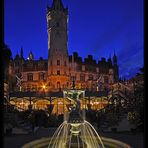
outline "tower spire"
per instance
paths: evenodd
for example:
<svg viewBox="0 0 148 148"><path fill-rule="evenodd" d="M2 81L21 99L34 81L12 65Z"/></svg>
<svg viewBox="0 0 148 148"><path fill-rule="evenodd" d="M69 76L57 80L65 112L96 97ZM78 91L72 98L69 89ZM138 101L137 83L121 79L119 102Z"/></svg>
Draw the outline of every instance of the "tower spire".
<svg viewBox="0 0 148 148"><path fill-rule="evenodd" d="M115 48L114 51L113 60L114 64L117 64L117 57L115 52Z"/></svg>
<svg viewBox="0 0 148 148"><path fill-rule="evenodd" d="M21 46L20 53L20 57L23 58L23 48Z"/></svg>
<svg viewBox="0 0 148 148"><path fill-rule="evenodd" d="M34 60L34 56L32 52L33 51L30 51L29 56L29 60Z"/></svg>
<svg viewBox="0 0 148 148"><path fill-rule="evenodd" d="M53 0L52 7L52 9L57 10L64 10L64 6L63 5L62 0Z"/></svg>

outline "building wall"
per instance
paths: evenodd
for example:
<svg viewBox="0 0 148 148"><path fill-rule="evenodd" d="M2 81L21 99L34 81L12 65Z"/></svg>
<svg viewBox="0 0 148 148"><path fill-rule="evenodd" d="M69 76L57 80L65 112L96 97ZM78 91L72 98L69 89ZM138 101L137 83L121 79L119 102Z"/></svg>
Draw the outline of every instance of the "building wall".
<svg viewBox="0 0 148 148"><path fill-rule="evenodd" d="M67 46L68 42L68 9L63 6L59 1L53 1L52 6L47 9L47 23L48 45L48 59L41 58L38 60L34 60L34 56L32 52L30 52L28 61L23 58L23 49L21 49L20 55L17 54L14 60L14 69L16 75L22 77L22 81L21 85L23 90L39 90L45 84L47 91L59 91L68 88L72 88L72 82L75 81L75 88L81 88L93 91L99 90L107 88L110 84L114 83L116 77L115 77L117 69L115 69L110 58L106 62L106 58L102 58L100 62L93 59L92 55L88 55L88 57L83 60L76 52L69 56L68 54L68 50ZM117 57L114 54L113 60L117 68ZM44 79L40 79L40 73L44 73Z"/></svg>

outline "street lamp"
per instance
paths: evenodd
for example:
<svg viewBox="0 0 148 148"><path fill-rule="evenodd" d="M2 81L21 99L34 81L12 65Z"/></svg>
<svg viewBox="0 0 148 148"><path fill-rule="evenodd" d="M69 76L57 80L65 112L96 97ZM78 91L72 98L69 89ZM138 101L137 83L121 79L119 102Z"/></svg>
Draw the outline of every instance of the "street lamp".
<svg viewBox="0 0 148 148"><path fill-rule="evenodd" d="M42 87L45 91L46 86L44 85Z"/></svg>

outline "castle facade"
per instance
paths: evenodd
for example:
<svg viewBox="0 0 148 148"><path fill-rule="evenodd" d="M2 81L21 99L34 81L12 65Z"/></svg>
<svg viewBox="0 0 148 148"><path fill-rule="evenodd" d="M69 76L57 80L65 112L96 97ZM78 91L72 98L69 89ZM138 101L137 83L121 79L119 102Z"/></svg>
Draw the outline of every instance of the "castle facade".
<svg viewBox="0 0 148 148"><path fill-rule="evenodd" d="M24 59L23 55L23 51L22 47L19 54L16 55L13 61L13 66L14 72L17 77L21 78L21 91L38 91L43 88L47 91L60 91L64 89L68 89L72 87L72 81L75 81L75 88L79 89L83 89L91 91L98 91L107 88L111 84L118 81L119 77L118 67L117 62L117 57L114 53L113 59L109 58L107 60L103 57L99 62L93 59L92 55L88 55L88 57L83 60L78 54L77 52L74 52L73 55L68 55L68 8L64 8L63 4L61 0L53 0L52 6L47 8L47 22L48 44L48 59L43 59L42 56L39 60L34 60L34 56L31 51L28 59Z"/></svg>

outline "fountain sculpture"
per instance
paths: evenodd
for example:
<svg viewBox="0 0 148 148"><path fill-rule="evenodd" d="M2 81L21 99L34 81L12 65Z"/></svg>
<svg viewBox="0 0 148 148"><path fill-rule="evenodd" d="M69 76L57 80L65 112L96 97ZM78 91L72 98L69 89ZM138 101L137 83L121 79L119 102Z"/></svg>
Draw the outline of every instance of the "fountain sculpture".
<svg viewBox="0 0 148 148"><path fill-rule="evenodd" d="M65 117L65 121L60 125L54 134L49 143L48 148L105 148L103 143L100 137L94 128L90 123L85 120L85 117L80 109L80 98L83 98L85 94L85 91L81 90L78 90L74 88L74 80L73 83L73 89L63 91L64 95L64 98L68 98L70 101L74 101L74 105L69 107L70 112L69 112L67 117Z"/></svg>

